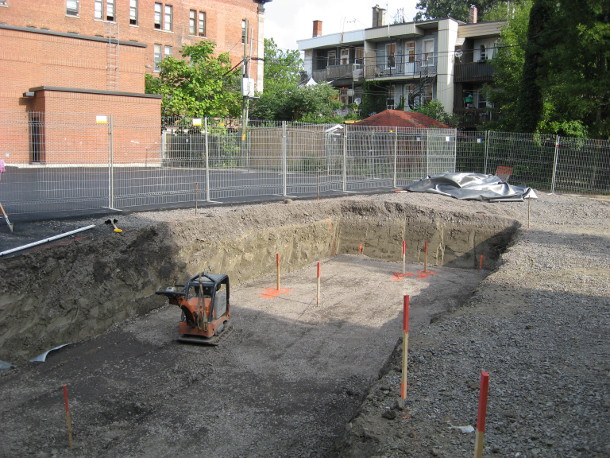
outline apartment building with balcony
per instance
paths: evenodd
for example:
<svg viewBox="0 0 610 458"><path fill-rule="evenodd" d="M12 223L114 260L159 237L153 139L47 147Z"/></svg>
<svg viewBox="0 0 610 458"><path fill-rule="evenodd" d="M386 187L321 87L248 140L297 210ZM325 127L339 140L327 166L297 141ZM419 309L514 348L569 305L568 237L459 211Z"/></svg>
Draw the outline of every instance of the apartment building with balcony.
<svg viewBox="0 0 610 458"><path fill-rule="evenodd" d="M22 141L37 145L30 154L11 155L11 162L45 162L44 143L50 143L50 133L45 131L45 122L58 113L94 113L113 116L119 120L128 120L144 115L160 118L161 96L145 94L145 75L158 73L161 59L168 56L179 57L179 50L186 45L193 45L203 40L215 41L217 53L228 52L234 65L238 65L244 57L244 41L248 39L249 74L260 91L263 86L263 70L264 40L264 5L267 0L0 0L0 68L3 84L0 95L0 123L20 112L35 117L22 135L14 132L6 143L20 150L16 144ZM139 140L134 132L134 143Z"/></svg>
<svg viewBox="0 0 610 458"><path fill-rule="evenodd" d="M364 82L369 82L367 90L376 96L385 98L385 108L411 110L432 99L440 100L447 112L470 116L474 120L480 120L482 114L491 112L482 90L483 84L492 81L492 68L489 62L493 57L503 22L476 23L476 8L471 11L472 23L466 23L452 19L445 19L395 24L385 24L384 9L374 6L372 28L334 34L322 35L322 21L314 21L312 38L298 40L299 49L303 51L306 71L317 82L327 81L339 89L344 104L360 103L364 95Z"/></svg>

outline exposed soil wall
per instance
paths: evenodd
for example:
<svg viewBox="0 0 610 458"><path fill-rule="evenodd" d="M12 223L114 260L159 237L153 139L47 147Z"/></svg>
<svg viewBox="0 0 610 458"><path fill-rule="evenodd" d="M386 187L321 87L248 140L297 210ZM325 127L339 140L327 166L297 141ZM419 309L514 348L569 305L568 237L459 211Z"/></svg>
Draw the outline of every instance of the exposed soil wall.
<svg viewBox="0 0 610 458"><path fill-rule="evenodd" d="M281 253L282 272L289 272L321 258L343 253L355 254L361 245L366 256L387 260L401 260L401 241L406 239L408 262L423 262L423 241L429 241L429 265L473 268L478 266L479 255L485 255L485 268L492 268L520 224L511 219L481 213L457 212L449 213L405 203L339 199L320 202L301 202L203 209L196 213L184 210L129 215L121 218L122 235L114 233L102 224L81 238L0 261L0 360L15 362L35 355L56 345L90 338L108 329L113 324L162 306L166 301L154 291L201 271L227 273L235 285L275 271L275 253Z"/></svg>

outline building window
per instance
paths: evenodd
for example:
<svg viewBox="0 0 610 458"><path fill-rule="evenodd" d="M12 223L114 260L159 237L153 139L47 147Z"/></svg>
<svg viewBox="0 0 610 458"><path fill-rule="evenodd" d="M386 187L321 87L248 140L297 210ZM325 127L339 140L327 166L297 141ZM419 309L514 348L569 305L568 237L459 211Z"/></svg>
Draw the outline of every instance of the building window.
<svg viewBox="0 0 610 458"><path fill-rule="evenodd" d="M172 47L170 46L165 46L164 51L164 58L171 57L172 57Z"/></svg>
<svg viewBox="0 0 610 458"><path fill-rule="evenodd" d="M103 19L103 0L95 0L94 7L94 15L95 19Z"/></svg>
<svg viewBox="0 0 610 458"><path fill-rule="evenodd" d="M172 31L173 29L173 23L172 25L173 17L173 7L170 5L165 5L164 14L164 25L163 29L166 31Z"/></svg>
<svg viewBox="0 0 610 458"><path fill-rule="evenodd" d="M387 94L386 105L387 109L394 109L395 90L395 86L389 86L388 89Z"/></svg>
<svg viewBox="0 0 610 458"><path fill-rule="evenodd" d="M78 16L79 14L79 4L78 0L67 0L66 3L66 14L70 16Z"/></svg>
<svg viewBox="0 0 610 458"><path fill-rule="evenodd" d="M204 12L194 10L190 10L189 15L189 34L192 35L205 36L206 32L206 13Z"/></svg>
<svg viewBox="0 0 610 458"><path fill-rule="evenodd" d="M393 69L396 67L396 44L394 43L390 43L385 45L386 53L386 68Z"/></svg>
<svg viewBox="0 0 610 458"><path fill-rule="evenodd" d="M480 47L480 62L482 62L486 61L486 48L484 44L481 44Z"/></svg>
<svg viewBox="0 0 610 458"><path fill-rule="evenodd" d="M160 69L160 65L162 58L162 45L160 44L154 44L154 70L155 72L159 72L161 68Z"/></svg>
<svg viewBox="0 0 610 458"><path fill-rule="evenodd" d="M138 0L130 0L130 25L137 25L138 23Z"/></svg>
<svg viewBox="0 0 610 458"><path fill-rule="evenodd" d="M364 60L364 47L356 47L355 50L355 63L358 64L363 64Z"/></svg>
<svg viewBox="0 0 610 458"><path fill-rule="evenodd" d="M105 20L110 21L115 21L115 0L95 0L94 5L94 15L95 19Z"/></svg>
<svg viewBox="0 0 610 458"><path fill-rule="evenodd" d="M247 22L246 20L242 20L242 43L247 43L247 33L248 35L247 26Z"/></svg>
<svg viewBox="0 0 610 458"><path fill-rule="evenodd" d="M157 29L161 29L162 27L162 9L163 7L161 3L155 3L154 8L154 28Z"/></svg>
<svg viewBox="0 0 610 458"><path fill-rule="evenodd" d="M197 12L194 10L190 10L189 13L189 34L192 35L196 35L196 18Z"/></svg>
<svg viewBox="0 0 610 458"><path fill-rule="evenodd" d="M106 20L109 21L114 21L115 19L115 0L106 0Z"/></svg>
<svg viewBox="0 0 610 458"><path fill-rule="evenodd" d="M428 40L424 41L424 49L422 65L425 66L430 66L434 65L434 40Z"/></svg>
<svg viewBox="0 0 610 458"><path fill-rule="evenodd" d="M340 53L340 61L341 65L345 65L349 64L349 48L341 48Z"/></svg>
<svg viewBox="0 0 610 458"><path fill-rule="evenodd" d="M8 6L8 0L0 0L0 6Z"/></svg>
<svg viewBox="0 0 610 458"><path fill-rule="evenodd" d="M406 43L406 48L407 62L410 63L414 63L415 61L415 42L410 42Z"/></svg>
<svg viewBox="0 0 610 458"><path fill-rule="evenodd" d="M199 12L198 21L198 35L201 36L206 36L206 13L204 12Z"/></svg>
<svg viewBox="0 0 610 458"><path fill-rule="evenodd" d="M329 51L328 54L328 62L327 66L332 66L337 65L337 58L336 51Z"/></svg>

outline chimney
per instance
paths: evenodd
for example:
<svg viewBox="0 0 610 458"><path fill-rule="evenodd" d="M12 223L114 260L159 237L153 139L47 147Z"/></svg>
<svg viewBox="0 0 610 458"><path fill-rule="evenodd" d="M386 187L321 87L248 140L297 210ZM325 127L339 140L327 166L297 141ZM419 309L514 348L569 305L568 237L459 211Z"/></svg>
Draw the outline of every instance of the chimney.
<svg viewBox="0 0 610 458"><path fill-rule="evenodd" d="M379 7L379 5L377 5L372 8L372 27L380 27L385 25L385 9Z"/></svg>
<svg viewBox="0 0 610 458"><path fill-rule="evenodd" d="M314 20L313 23L313 35L312 35L314 38L319 36L322 35L322 21L318 20Z"/></svg>
<svg viewBox="0 0 610 458"><path fill-rule="evenodd" d="M476 7L475 6L471 6L469 10L469 16L468 23L474 24L477 23L478 19L478 11Z"/></svg>

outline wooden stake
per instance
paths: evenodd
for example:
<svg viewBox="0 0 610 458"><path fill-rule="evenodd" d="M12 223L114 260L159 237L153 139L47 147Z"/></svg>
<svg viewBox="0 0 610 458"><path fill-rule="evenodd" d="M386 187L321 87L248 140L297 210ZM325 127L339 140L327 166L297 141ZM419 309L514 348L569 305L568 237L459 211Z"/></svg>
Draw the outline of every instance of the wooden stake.
<svg viewBox="0 0 610 458"><path fill-rule="evenodd" d="M319 304L320 302L320 294L321 270L321 266L320 262L317 262L317 292L316 303Z"/></svg>
<svg viewBox="0 0 610 458"><path fill-rule="evenodd" d="M428 242L427 239L424 243L424 273L428 272L427 271L428 253Z"/></svg>
<svg viewBox="0 0 610 458"><path fill-rule="evenodd" d="M362 255L363 253L363 244L360 244L359 249L359 255Z"/></svg>
<svg viewBox="0 0 610 458"><path fill-rule="evenodd" d="M406 242L407 241L403 240L402 245L402 273L405 274L406 272Z"/></svg>
<svg viewBox="0 0 610 458"><path fill-rule="evenodd" d="M407 382L408 360L408 346L409 324L409 295L404 295L403 300L403 332L402 355L402 370L401 393L401 397L403 401L406 400L407 390Z"/></svg>
<svg viewBox="0 0 610 458"><path fill-rule="evenodd" d="M69 447L73 448L72 428L68 397L67 385L65 383L63 386L63 390L65 407L66 415L66 419L68 435Z"/></svg>
<svg viewBox="0 0 610 458"><path fill-rule="evenodd" d="M277 279L277 291L280 291L280 255L278 252L276 255L276 261Z"/></svg>
<svg viewBox="0 0 610 458"><path fill-rule="evenodd" d="M479 270L482 270L484 265L484 255L481 254L479 257Z"/></svg>
<svg viewBox="0 0 610 458"><path fill-rule="evenodd" d="M475 445L474 458L482 458L483 454L484 442L485 426L487 405L489 374L483 370L481 374L478 412L475 437Z"/></svg>

